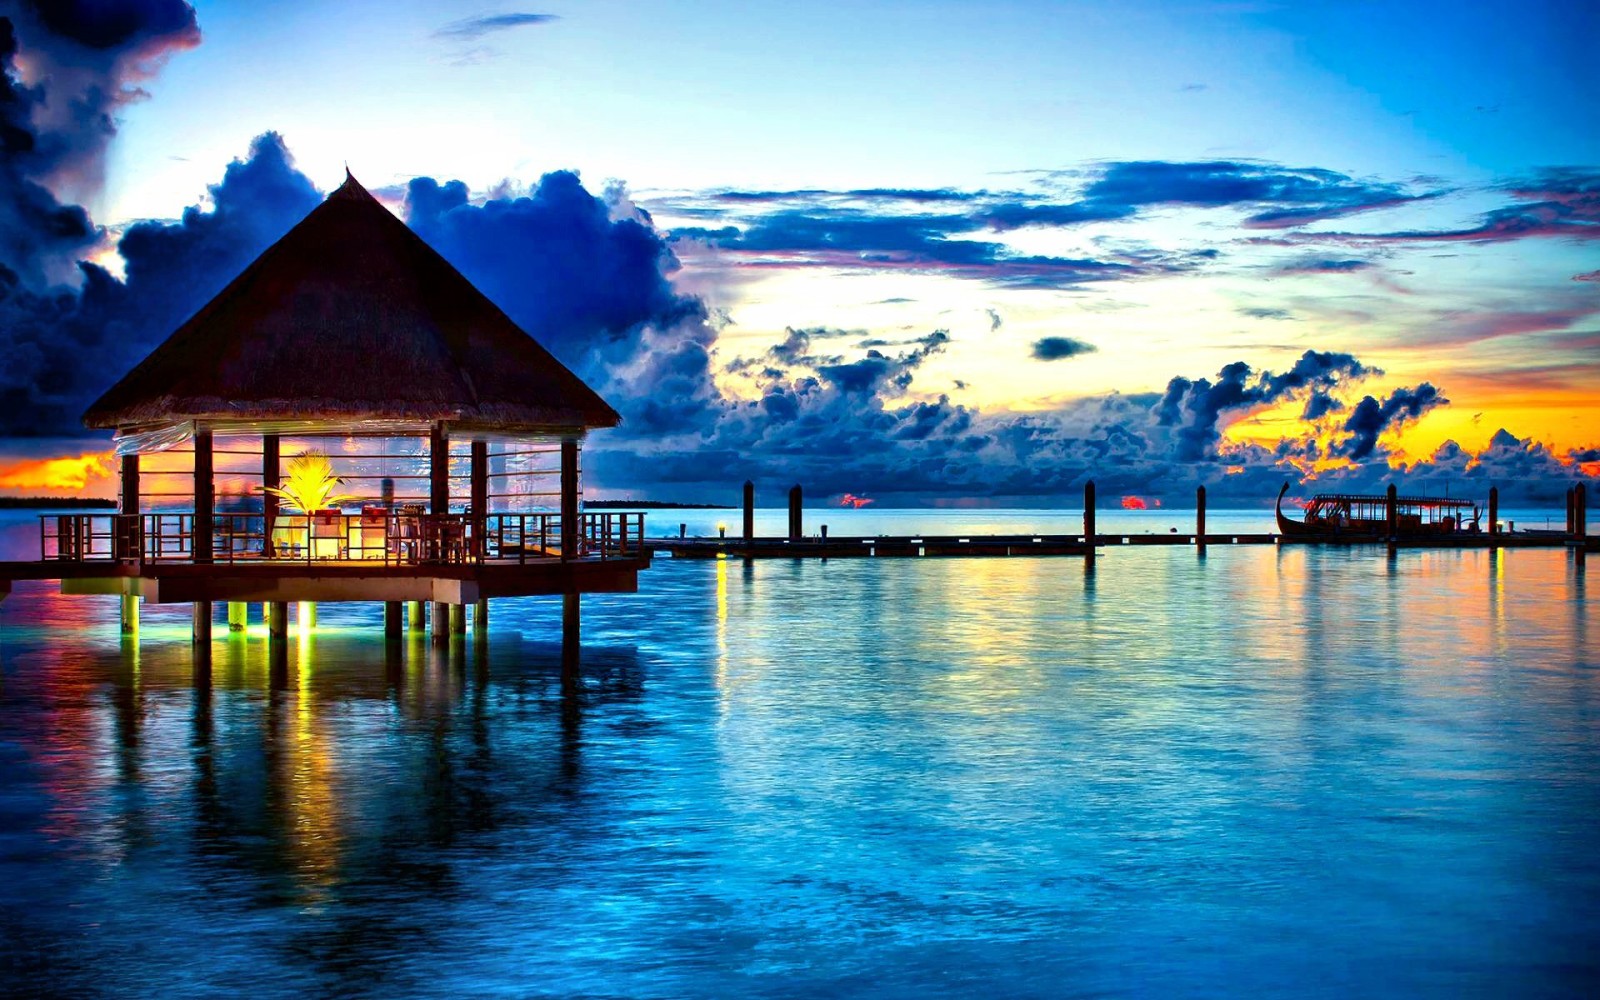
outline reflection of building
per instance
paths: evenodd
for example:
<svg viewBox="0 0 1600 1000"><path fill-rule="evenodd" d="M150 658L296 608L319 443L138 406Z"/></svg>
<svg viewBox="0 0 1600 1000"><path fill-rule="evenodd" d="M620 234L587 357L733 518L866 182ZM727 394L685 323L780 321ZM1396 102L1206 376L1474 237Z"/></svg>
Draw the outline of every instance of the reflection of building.
<svg viewBox="0 0 1600 1000"><path fill-rule="evenodd" d="M90 427L115 429L122 476L120 513L65 515L44 520L40 564L0 564L0 596L18 578L64 579L63 591L196 604L196 633L209 632L211 602L386 601L389 628L399 630L401 602L434 602L436 633L447 620L464 629L466 604L476 604L481 623L489 597L546 593L569 594L568 624L575 630L577 594L587 591L631 591L649 558L642 550L642 515L580 513L579 446L589 429L615 426L616 411L516 325L355 181L349 179L91 407L84 420ZM287 616L273 613L275 631Z"/></svg>

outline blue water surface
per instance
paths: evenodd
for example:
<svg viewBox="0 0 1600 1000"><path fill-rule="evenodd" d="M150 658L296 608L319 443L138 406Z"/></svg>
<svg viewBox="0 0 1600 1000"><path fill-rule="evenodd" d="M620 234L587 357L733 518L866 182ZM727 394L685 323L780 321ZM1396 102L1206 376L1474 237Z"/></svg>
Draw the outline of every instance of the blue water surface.
<svg viewBox="0 0 1600 1000"><path fill-rule="evenodd" d="M322 606L316 633L291 630L285 670L271 670L264 632L216 633L206 672L191 651L187 607L146 606L137 643L120 638L114 597L61 597L50 584L21 584L0 606L0 968L7 993L46 996L1074 997L1079 996L1581 996L1600 981L1600 632L1593 585L1562 551L1403 551L1391 561L1377 548L1152 548L1107 547L1091 575L1080 558L657 562L636 594L585 598L583 672L577 684L561 680L557 604L543 598L495 602L489 642L383 644L375 605Z"/></svg>

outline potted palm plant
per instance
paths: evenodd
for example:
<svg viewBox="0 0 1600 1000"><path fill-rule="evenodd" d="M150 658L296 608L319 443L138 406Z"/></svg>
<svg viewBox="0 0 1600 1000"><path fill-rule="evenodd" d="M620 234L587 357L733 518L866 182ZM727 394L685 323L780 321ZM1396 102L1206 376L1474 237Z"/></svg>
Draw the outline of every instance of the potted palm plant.
<svg viewBox="0 0 1600 1000"><path fill-rule="evenodd" d="M274 549L281 552L288 548L310 543L310 518L319 513L338 515L340 506L360 499L355 495L336 493L345 481L335 474L328 456L323 452L307 450L289 460L281 486L264 488L278 497L289 510L298 511L300 515L281 518L272 531ZM341 530L334 530L332 545L336 556ZM332 523L338 529L338 521L336 516Z"/></svg>

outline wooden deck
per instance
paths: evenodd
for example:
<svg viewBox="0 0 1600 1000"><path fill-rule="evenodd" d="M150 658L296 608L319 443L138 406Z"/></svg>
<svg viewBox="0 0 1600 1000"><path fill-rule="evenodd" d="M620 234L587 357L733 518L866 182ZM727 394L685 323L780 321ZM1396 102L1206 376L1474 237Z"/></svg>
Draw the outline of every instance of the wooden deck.
<svg viewBox="0 0 1600 1000"><path fill-rule="evenodd" d="M343 560L316 563L262 560L216 564L168 561L150 563L49 561L0 563L0 598L10 591L13 580L61 580L63 593L133 595L158 604L204 601L268 602L423 601L459 604L500 597L605 592L636 593L638 573L651 565L648 551L626 558L613 555L608 558L493 560L462 564L418 565Z"/></svg>

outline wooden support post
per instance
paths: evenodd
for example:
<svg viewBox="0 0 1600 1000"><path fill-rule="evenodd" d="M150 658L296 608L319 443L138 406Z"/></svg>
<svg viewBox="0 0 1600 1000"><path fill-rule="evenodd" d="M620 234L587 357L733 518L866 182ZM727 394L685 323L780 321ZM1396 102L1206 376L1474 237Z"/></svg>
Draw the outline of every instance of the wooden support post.
<svg viewBox="0 0 1600 1000"><path fill-rule="evenodd" d="M288 602L277 601L268 603L268 626L269 638L282 639L286 637L288 625Z"/></svg>
<svg viewBox="0 0 1600 1000"><path fill-rule="evenodd" d="M790 541L799 541L803 536L802 507L802 487L797 484L789 491L789 518L788 533Z"/></svg>
<svg viewBox="0 0 1600 1000"><path fill-rule="evenodd" d="M304 634L316 629L317 624L317 607L316 602L303 601L298 603L297 613L299 630Z"/></svg>
<svg viewBox="0 0 1600 1000"><path fill-rule="evenodd" d="M1083 518L1085 540L1088 547L1086 555L1091 565L1095 558L1096 534L1096 491L1094 481L1090 480L1085 483L1084 490L1084 511Z"/></svg>
<svg viewBox="0 0 1600 1000"><path fill-rule="evenodd" d="M212 636L212 627L213 605L211 601L196 601L193 605L192 613L193 623L192 639L194 644L210 644Z"/></svg>
<svg viewBox="0 0 1600 1000"><path fill-rule="evenodd" d="M432 602L430 613L430 627L433 640L437 642L447 640L449 632L449 605L445 602Z"/></svg>
<svg viewBox="0 0 1600 1000"><path fill-rule="evenodd" d="M579 536L579 486L578 443L576 438L564 438L561 443L560 462L560 556L563 561L574 559L578 556Z"/></svg>
<svg viewBox="0 0 1600 1000"><path fill-rule="evenodd" d="M576 674L581 664L580 648L581 640L581 598L579 593L568 593L563 595L562 648L562 664L564 674Z"/></svg>
<svg viewBox="0 0 1600 1000"><path fill-rule="evenodd" d="M451 634L463 636L466 632L466 604L453 603L448 605L449 627Z"/></svg>
<svg viewBox="0 0 1600 1000"><path fill-rule="evenodd" d="M1397 486L1391 482L1388 487L1386 493L1386 535L1388 550L1391 555L1397 550L1398 520Z"/></svg>
<svg viewBox="0 0 1600 1000"><path fill-rule="evenodd" d="M208 429L197 429L194 438L193 472L194 484L194 517L191 543L194 563L210 563L213 557L214 491L213 433Z"/></svg>
<svg viewBox="0 0 1600 1000"><path fill-rule="evenodd" d="M265 555L271 558L274 554L272 537L279 508L279 499L276 495L265 491L266 486L275 488L281 485L280 454L280 439L278 435L270 434L262 436L263 523L265 538L263 550Z"/></svg>
<svg viewBox="0 0 1600 1000"><path fill-rule="evenodd" d="M407 610L407 630L413 632L423 632L426 626L425 614L425 603L420 601L406 602Z"/></svg>
<svg viewBox="0 0 1600 1000"><path fill-rule="evenodd" d="M742 537L747 545L754 539L754 483L747 480L743 487L743 514Z"/></svg>
<svg viewBox="0 0 1600 1000"><path fill-rule="evenodd" d="M430 434L430 514L445 514L449 512L449 441L443 424L435 423Z"/></svg>
<svg viewBox="0 0 1600 1000"><path fill-rule="evenodd" d="M121 615L120 619L121 631L124 635L137 635L139 628L139 596L125 593L121 598Z"/></svg>
<svg viewBox="0 0 1600 1000"><path fill-rule="evenodd" d="M1197 531L1196 536L1197 554L1204 555L1206 551L1206 489L1204 485L1199 485L1196 491L1196 501L1197 505L1196 516Z"/></svg>
<svg viewBox="0 0 1600 1000"><path fill-rule="evenodd" d="M1491 486L1488 497L1489 534L1494 537L1500 534L1498 515L1498 487Z"/></svg>
<svg viewBox="0 0 1600 1000"><path fill-rule="evenodd" d="M248 604L243 602L231 601L227 603L228 617L228 625L230 633L244 632L247 628L248 618Z"/></svg>
<svg viewBox="0 0 1600 1000"><path fill-rule="evenodd" d="M488 455L487 442L483 440L473 440L470 445L470 511L474 519L466 540L470 557L481 560L486 551L485 543L489 502L488 495Z"/></svg>
<svg viewBox="0 0 1600 1000"><path fill-rule="evenodd" d="M473 629L475 637L480 640L487 638L490 619L489 602L488 598L481 598L474 604L473 621Z"/></svg>
<svg viewBox="0 0 1600 1000"><path fill-rule="evenodd" d="M1574 532L1573 505L1574 501L1575 491L1575 487L1569 487L1565 493L1564 501L1565 509L1564 530L1570 537Z"/></svg>
<svg viewBox="0 0 1600 1000"><path fill-rule="evenodd" d="M398 639L402 633L403 617L403 603L396 601L386 601L384 605L384 632L386 639Z"/></svg>
<svg viewBox="0 0 1600 1000"><path fill-rule="evenodd" d="M122 456L119 513L134 519L121 521L114 539L116 559L136 559L140 554L139 549L137 519L140 512L140 459L137 453Z"/></svg>

